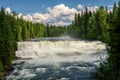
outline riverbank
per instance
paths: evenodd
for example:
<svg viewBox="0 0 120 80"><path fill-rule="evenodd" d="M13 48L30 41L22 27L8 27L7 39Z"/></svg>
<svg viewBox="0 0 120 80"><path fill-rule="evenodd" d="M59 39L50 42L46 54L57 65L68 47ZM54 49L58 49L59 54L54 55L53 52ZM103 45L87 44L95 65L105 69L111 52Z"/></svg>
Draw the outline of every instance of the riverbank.
<svg viewBox="0 0 120 80"><path fill-rule="evenodd" d="M34 41L29 42L31 41L18 42L18 46L17 48L15 61L13 61L13 64L12 64L15 69L14 70L11 74L5 77L5 80L20 80L18 79L27 80L50 80L48 79L57 80L94 80L94 78L91 79L92 73L95 72L97 67L98 67L101 60L100 57L104 59L107 55L105 44L99 41L95 41L77 40L70 40L72 39L66 41L65 39L61 38L56 39L50 38L46 40ZM51 40L55 40L56 41L51 41Z"/></svg>
<svg viewBox="0 0 120 80"><path fill-rule="evenodd" d="M2 72L0 72L0 80L5 80L4 77L10 75L11 73L14 69L12 66L10 68Z"/></svg>

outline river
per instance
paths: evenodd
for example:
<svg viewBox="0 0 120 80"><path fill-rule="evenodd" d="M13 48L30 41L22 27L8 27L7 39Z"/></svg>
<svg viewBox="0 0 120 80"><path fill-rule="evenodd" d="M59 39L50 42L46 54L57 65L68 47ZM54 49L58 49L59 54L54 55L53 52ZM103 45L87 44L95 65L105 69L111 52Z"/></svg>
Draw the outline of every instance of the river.
<svg viewBox="0 0 120 80"><path fill-rule="evenodd" d="M13 67L15 68L14 70L10 75L6 76L6 80L96 80L91 78L92 73L95 72L97 67L99 67L99 62L107 57L107 52L105 46L105 44L99 41L90 41L86 40L74 39L67 37L55 38L55 37L53 38L47 38L31 39L30 41L18 42L18 48L15 54L19 59L13 61Z"/></svg>

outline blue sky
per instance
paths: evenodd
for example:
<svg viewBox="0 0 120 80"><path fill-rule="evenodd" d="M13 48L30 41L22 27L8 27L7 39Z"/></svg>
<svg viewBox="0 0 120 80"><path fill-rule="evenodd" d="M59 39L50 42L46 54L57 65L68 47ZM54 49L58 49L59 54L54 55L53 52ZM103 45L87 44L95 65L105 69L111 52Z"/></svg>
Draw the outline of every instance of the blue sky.
<svg viewBox="0 0 120 80"><path fill-rule="evenodd" d="M77 5L80 4L87 6L91 6L95 5L93 6L100 5L105 5L103 6L108 5L113 5L114 2L118 2L120 0L0 0L0 7L6 7L4 8L9 7L13 10L19 13L20 13L20 12L24 14L28 14L36 12L40 12L43 13L45 12L47 7L52 7L54 6L62 3L65 4L65 5L70 7L70 8L74 7L72 8L77 8Z"/></svg>
<svg viewBox="0 0 120 80"><path fill-rule="evenodd" d="M33 19L33 15L35 19L36 17L34 16L36 12L37 14L37 16L46 17L47 14L51 14L48 16L50 16L54 13L50 12L50 10L53 11L59 11L54 9L54 8L59 7L66 8L66 9L71 11L69 12L71 12L75 11L71 8L73 8L77 10L78 13L81 6L83 8L86 6L94 7L95 6L99 6L101 5L106 6L106 5L110 6L114 4L114 2L118 2L120 0L0 0L0 7L9 8L11 8L9 9L18 13L22 13L22 15L29 15L26 17L30 16L29 17L31 16ZM55 23L58 19L59 21L61 16L55 16L55 17L51 23ZM48 22L51 21L50 19ZM78 6L79 4L79 8ZM68 21L70 21L69 19ZM59 18L56 18L57 17Z"/></svg>

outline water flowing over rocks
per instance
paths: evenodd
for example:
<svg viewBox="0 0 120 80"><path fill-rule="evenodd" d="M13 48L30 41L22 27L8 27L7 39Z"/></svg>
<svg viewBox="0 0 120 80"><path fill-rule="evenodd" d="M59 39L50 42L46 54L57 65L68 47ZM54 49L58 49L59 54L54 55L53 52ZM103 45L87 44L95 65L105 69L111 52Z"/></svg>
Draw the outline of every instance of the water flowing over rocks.
<svg viewBox="0 0 120 80"><path fill-rule="evenodd" d="M107 52L105 46L105 44L99 41L91 41L76 39L66 38L62 37L64 38L47 38L33 39L29 41L22 42L18 42L18 49L16 52L16 57L19 57L19 59L14 61L13 64L13 66L15 69L10 75L5 78L8 80L19 80L17 79L26 80L93 80L95 79L91 79L91 73L94 72L99 65L101 58L103 59L107 56Z"/></svg>

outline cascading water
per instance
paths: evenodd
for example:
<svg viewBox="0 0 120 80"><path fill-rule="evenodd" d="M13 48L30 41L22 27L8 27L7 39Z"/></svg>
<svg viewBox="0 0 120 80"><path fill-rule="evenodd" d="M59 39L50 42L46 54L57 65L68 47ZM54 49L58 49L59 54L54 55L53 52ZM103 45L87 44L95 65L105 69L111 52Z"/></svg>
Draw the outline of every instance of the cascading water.
<svg viewBox="0 0 120 80"><path fill-rule="evenodd" d="M44 38L40 39L34 39L31 41L22 42L18 42L18 49L16 52L16 57L22 58L19 60L14 61L13 66L15 69L10 75L5 78L8 80L93 80L95 79L91 79L91 73L95 71L98 66L100 62L100 59L104 59L107 55L107 52L105 48L105 44L99 41L91 41L77 40L65 38Z"/></svg>

